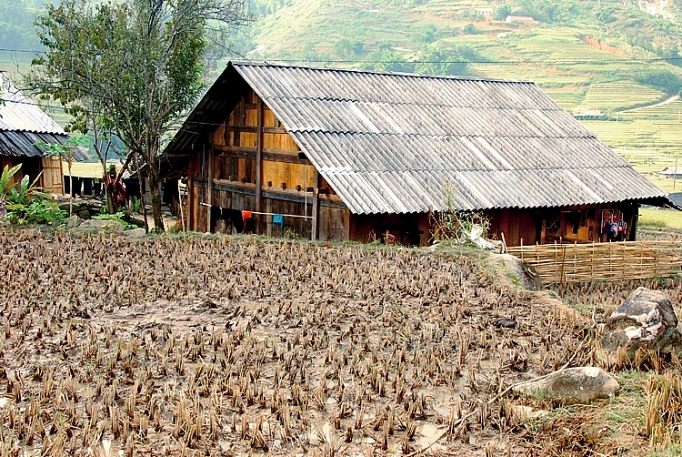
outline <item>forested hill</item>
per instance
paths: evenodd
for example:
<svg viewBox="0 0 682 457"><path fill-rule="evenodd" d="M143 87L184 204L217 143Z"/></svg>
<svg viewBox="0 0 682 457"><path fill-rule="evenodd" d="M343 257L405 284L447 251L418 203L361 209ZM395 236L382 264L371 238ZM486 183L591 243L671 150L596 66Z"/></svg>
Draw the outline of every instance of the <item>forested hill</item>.
<svg viewBox="0 0 682 457"><path fill-rule="evenodd" d="M34 29L33 22L38 11L43 8L47 0L0 0L0 47L4 50L34 50L39 48L39 41Z"/></svg>

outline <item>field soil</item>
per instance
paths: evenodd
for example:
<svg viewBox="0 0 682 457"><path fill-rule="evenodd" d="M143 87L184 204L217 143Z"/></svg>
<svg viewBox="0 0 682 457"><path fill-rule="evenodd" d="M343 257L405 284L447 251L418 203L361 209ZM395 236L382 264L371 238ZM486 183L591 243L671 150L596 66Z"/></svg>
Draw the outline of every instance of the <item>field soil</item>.
<svg viewBox="0 0 682 457"><path fill-rule="evenodd" d="M418 455L646 455L651 441L642 432L644 375L637 371L616 373L626 392L621 397L587 406L562 407L503 393L509 385L554 371L569 361L573 367L594 363L594 330L589 311L580 314L544 292L528 292L514 287L503 272L482 253L464 248L438 251L355 245L338 245L246 237L149 237L134 240L111 235L73 236L67 233L0 229L0 418L0 455L148 456L231 455ZM578 291L564 291L567 297L585 301Z"/></svg>

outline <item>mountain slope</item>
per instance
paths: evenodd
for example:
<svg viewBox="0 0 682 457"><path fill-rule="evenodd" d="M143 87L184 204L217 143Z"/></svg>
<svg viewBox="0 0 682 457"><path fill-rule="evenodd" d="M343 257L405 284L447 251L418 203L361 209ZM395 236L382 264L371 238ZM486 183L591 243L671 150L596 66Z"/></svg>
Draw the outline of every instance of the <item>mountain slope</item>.
<svg viewBox="0 0 682 457"><path fill-rule="evenodd" d="M676 95L682 87L682 63L678 51L682 46L682 28L679 23L682 1L562 1L528 0L507 2L432 0L354 0L342 2L327 0L252 0L253 9L261 16L251 29L247 58L257 60L280 61L310 65L447 74L468 74L489 77L534 80L565 109L583 115L585 124L632 162L640 171L655 170L673 163L682 139L680 116L682 104L679 100L663 105L655 105ZM509 14L533 17L534 22L504 22ZM625 112L633 108L651 106L651 108Z"/></svg>

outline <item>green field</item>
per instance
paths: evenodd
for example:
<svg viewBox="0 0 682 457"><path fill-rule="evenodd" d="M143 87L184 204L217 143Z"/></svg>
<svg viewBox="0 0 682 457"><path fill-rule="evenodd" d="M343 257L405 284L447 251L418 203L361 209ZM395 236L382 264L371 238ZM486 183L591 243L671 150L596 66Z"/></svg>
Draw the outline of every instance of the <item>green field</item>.
<svg viewBox="0 0 682 457"><path fill-rule="evenodd" d="M662 227L678 229L682 229L682 211L645 208L640 208L639 211L640 218L639 223L643 226Z"/></svg>

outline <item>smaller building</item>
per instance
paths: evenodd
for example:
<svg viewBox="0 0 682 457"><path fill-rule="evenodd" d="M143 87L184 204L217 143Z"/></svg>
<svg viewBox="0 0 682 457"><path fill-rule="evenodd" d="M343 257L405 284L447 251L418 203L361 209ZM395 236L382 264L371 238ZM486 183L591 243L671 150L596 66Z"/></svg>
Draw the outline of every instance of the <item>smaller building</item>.
<svg viewBox="0 0 682 457"><path fill-rule="evenodd" d="M524 16L511 15L507 16L506 21L507 23L520 22L531 23L535 22L534 18L529 16Z"/></svg>
<svg viewBox="0 0 682 457"><path fill-rule="evenodd" d="M656 173L659 176L669 178L678 178L676 179L682 178L682 167L677 167L671 166L673 167L667 167L660 171Z"/></svg>
<svg viewBox="0 0 682 457"><path fill-rule="evenodd" d="M64 144L68 137L62 128L44 112L29 98L22 93L4 72L0 72L0 98L4 99L4 104L0 104L0 169L23 164L14 180L20 180L27 174L32 180L40 176L39 185L50 192L61 194L63 190L63 173L60 159L56 157L44 157L45 149L39 146L38 143L59 144Z"/></svg>

